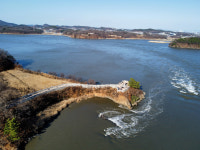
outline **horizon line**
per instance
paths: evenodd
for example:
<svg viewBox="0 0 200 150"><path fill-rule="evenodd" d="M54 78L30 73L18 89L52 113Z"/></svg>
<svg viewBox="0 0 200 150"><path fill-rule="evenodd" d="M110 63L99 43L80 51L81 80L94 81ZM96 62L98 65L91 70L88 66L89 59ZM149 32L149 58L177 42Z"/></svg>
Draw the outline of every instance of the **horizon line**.
<svg viewBox="0 0 200 150"><path fill-rule="evenodd" d="M21 24L17 23L9 22L2 20L0 20L1 21L8 23L19 25L35 26L38 25L42 26L46 24L46 25L57 26L67 26L76 27L74 26L82 27L80 26L84 27L99 28L108 28L120 30L120 29L123 30L146 30L150 29L155 30L160 30L174 32L180 32L191 33L195 33L200 32L200 31L188 31L178 30L180 31L176 30L164 29L158 28L154 28L150 27L146 28L122 28L103 26L97 26L81 25L65 25L61 24L63 25L54 24L50 24L46 23L42 24Z"/></svg>

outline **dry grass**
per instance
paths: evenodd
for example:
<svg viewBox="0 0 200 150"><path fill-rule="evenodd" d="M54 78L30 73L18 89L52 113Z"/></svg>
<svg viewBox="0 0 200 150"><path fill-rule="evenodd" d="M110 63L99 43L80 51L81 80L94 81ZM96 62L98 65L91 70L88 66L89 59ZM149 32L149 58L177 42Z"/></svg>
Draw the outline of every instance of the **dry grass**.
<svg viewBox="0 0 200 150"><path fill-rule="evenodd" d="M24 71L16 70L9 70L1 72L0 71L0 75L3 75L3 79L8 83L8 86L18 89L26 89L28 88L37 91L43 89L45 89L49 87L58 85L66 83L70 83L69 81L65 80L54 79L46 77L39 75L28 73L22 72Z"/></svg>

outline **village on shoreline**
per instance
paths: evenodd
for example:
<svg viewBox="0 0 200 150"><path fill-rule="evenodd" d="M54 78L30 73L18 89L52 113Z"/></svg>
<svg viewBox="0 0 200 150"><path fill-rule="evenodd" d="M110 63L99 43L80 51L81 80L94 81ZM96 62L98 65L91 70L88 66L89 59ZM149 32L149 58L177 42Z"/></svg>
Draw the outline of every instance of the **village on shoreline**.
<svg viewBox="0 0 200 150"><path fill-rule="evenodd" d="M79 26L66 26L50 25L46 24L42 25L20 25L3 21L0 20L0 34L29 34L50 35L60 35L66 36L77 39L137 39L154 40L171 41L175 39L181 38L198 37L200 36L200 34L199 33L179 32L164 30L158 29L150 29L152 28L146 29L119 29L107 27L101 27Z"/></svg>

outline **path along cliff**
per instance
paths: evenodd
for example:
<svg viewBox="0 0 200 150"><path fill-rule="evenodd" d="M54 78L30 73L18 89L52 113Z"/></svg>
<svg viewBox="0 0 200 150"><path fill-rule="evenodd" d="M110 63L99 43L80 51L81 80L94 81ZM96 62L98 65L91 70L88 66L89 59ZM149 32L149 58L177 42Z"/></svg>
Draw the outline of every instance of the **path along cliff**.
<svg viewBox="0 0 200 150"><path fill-rule="evenodd" d="M87 95L97 97L101 97L108 98L119 104L121 104L125 106L130 109L132 108L132 104L130 100L127 98L123 98L121 94L120 98L118 97L120 95L118 94L117 94L118 96L117 97L112 96L108 94L105 94L106 92L103 90L100 89L107 89L112 88L117 90L117 93L123 93L127 91L129 88L128 81L124 80L118 84L113 84L95 85L85 84L75 83L71 83L63 84L56 86L50 87L46 89L40 90L36 92L31 93L20 98L15 101L16 102L6 107L9 108L10 108L18 105L28 101L38 96L51 92L61 90L68 87L80 87L84 89L90 89L91 91L91 93L87 93L89 94L83 96L89 97ZM140 95L139 99L143 99L144 97ZM105 93L97 92L96 91L96 90L100 91L105 92Z"/></svg>
<svg viewBox="0 0 200 150"><path fill-rule="evenodd" d="M77 83L65 83L40 90L36 92L31 93L13 101L5 106L4 112L1 112L2 117L1 120L2 125L6 123L6 119L15 117L17 122L19 123L19 130L18 134L20 138L20 140L13 142L8 141L3 133L3 128L1 131L0 148L5 149L15 148L19 148L23 149L25 144L28 142L31 137L37 134L54 118L58 115L61 110L65 108L70 104L74 102L79 102L82 100L87 100L88 98L97 97L107 98L117 103L125 106L130 109L137 104L143 99L145 94L142 90L138 89L130 88L127 81L124 80L118 84L93 85ZM133 96L137 97L137 99L132 99Z"/></svg>

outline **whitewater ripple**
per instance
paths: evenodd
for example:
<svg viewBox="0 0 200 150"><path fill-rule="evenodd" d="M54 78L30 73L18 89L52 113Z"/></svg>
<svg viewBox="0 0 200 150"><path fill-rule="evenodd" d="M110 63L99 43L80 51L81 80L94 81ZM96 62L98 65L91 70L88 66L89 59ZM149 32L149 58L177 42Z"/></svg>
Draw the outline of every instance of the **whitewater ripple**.
<svg viewBox="0 0 200 150"><path fill-rule="evenodd" d="M199 95L199 90L200 92L199 85L199 84L194 81L196 80L192 79L192 78L187 72L180 68L176 67L175 66L172 70L171 68L171 73L169 77L171 80L171 85L178 89L180 93L188 94L191 93L189 94Z"/></svg>
<svg viewBox="0 0 200 150"><path fill-rule="evenodd" d="M123 111L125 108L120 105L118 109L112 110L103 110L103 111L99 113L99 118L107 119L107 120L111 121L114 125L114 126L104 129L105 135L106 136L114 136L118 138L134 137L140 132L147 126L148 126L150 120L154 118L163 111L162 104L163 99L162 96L163 92L161 87L157 86L156 88L153 88L149 90L148 96L144 101L144 102L141 106L136 109Z"/></svg>

